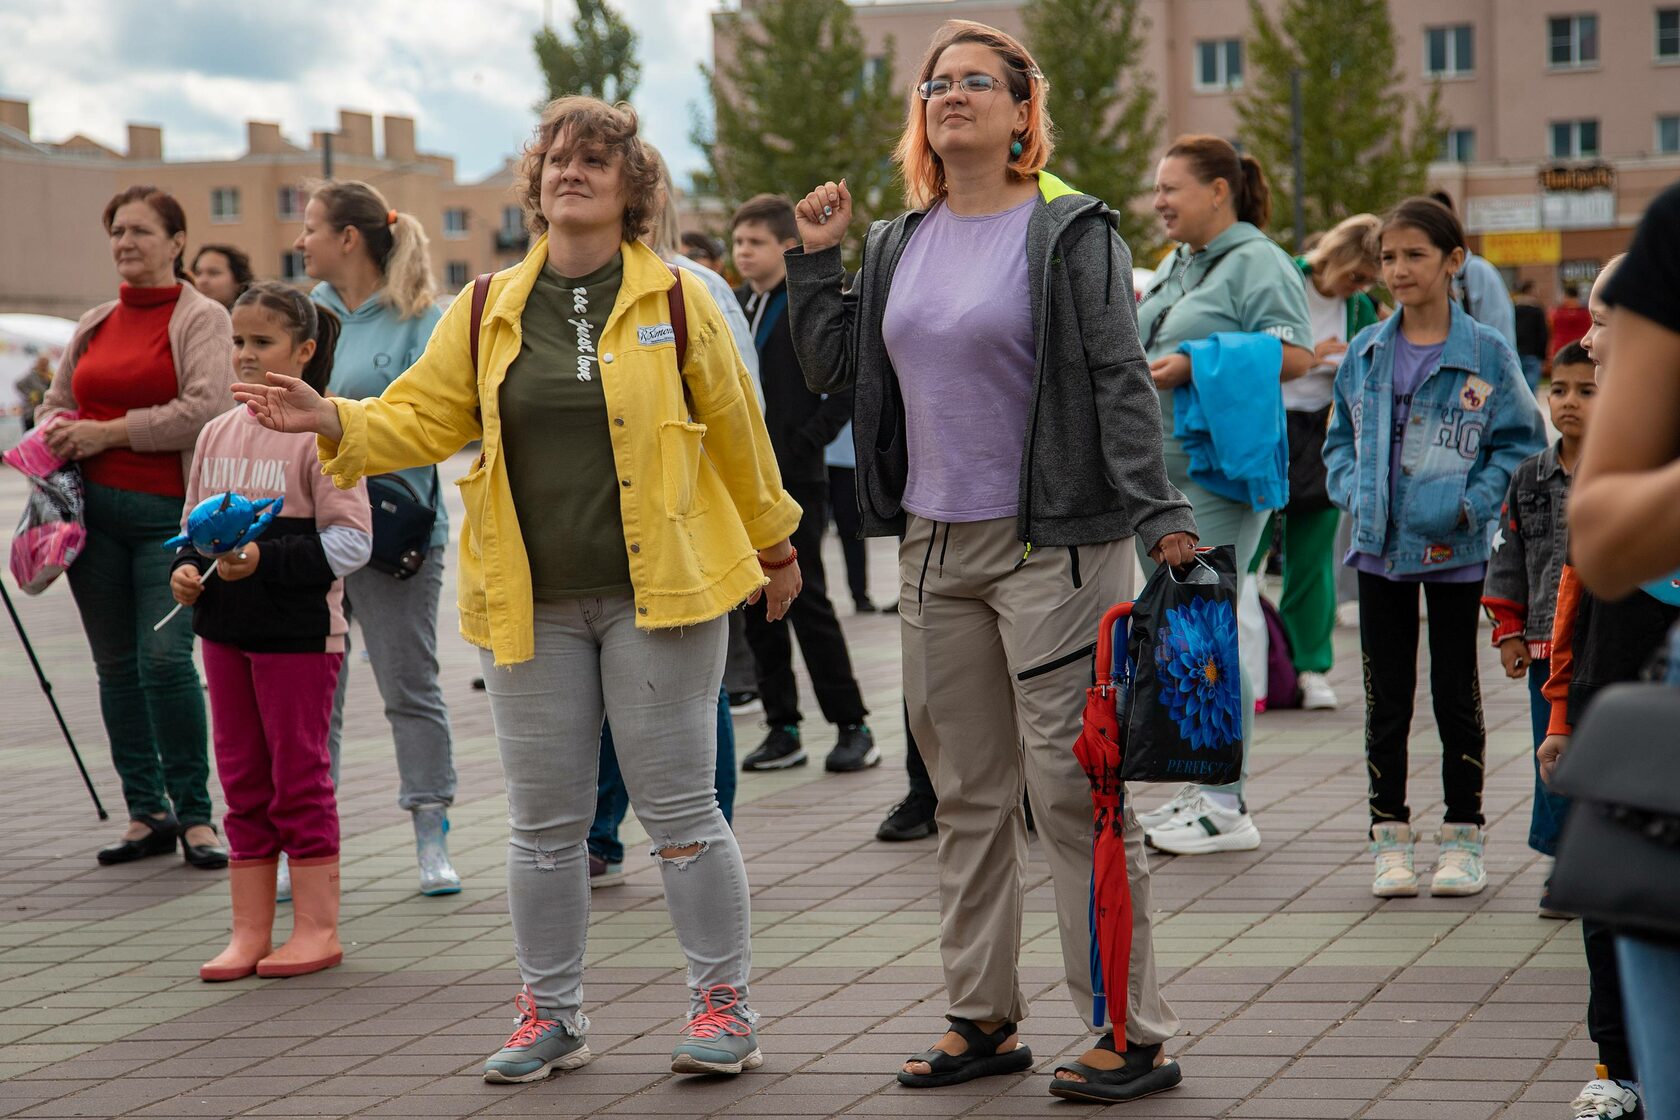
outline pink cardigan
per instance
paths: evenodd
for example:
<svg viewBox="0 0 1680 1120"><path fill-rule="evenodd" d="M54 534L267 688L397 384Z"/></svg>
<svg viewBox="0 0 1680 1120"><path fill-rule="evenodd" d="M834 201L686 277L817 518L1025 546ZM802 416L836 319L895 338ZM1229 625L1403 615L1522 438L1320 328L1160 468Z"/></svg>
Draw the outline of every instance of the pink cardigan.
<svg viewBox="0 0 1680 1120"><path fill-rule="evenodd" d="M179 385L178 397L162 405L131 410L126 414L130 446L140 452L180 451L184 481L189 477L194 448L200 431L208 421L234 407L231 320L223 306L198 292L190 283L183 282L181 294L169 321L168 334ZM79 321L69 346L36 414L37 425L58 412L77 408L71 384L76 364L87 349L96 329L119 303L115 299L91 309Z"/></svg>

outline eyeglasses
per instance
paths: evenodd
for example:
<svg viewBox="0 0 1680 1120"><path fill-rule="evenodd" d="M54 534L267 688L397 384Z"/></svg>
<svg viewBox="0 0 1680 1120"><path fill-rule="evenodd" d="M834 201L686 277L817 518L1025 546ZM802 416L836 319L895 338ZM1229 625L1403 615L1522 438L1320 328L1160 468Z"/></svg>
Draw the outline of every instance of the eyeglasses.
<svg viewBox="0 0 1680 1120"><path fill-rule="evenodd" d="M917 92L923 100L928 101L947 96L955 86L959 86L967 93L976 94L989 92L1004 87L1006 83L1002 80L986 74L971 74L955 82L948 79L938 78L923 82L917 88Z"/></svg>

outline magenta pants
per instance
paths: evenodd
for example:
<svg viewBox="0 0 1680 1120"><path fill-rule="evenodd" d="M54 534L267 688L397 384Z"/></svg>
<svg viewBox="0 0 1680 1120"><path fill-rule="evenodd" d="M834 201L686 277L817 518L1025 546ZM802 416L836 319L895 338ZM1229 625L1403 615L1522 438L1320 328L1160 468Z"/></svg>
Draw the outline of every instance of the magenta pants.
<svg viewBox="0 0 1680 1120"><path fill-rule="evenodd" d="M225 644L203 639L202 653L209 690L214 754L227 808L223 824L233 860L266 859L284 852L294 859L329 857L339 854L339 822L327 748L333 698L343 660L342 653L253 653Z"/></svg>

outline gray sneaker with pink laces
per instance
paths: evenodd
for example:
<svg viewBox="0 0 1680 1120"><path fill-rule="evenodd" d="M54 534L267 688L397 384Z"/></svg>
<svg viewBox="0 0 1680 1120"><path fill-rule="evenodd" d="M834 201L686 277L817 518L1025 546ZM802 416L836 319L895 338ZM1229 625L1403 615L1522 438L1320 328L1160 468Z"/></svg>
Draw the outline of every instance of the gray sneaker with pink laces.
<svg viewBox="0 0 1680 1120"><path fill-rule="evenodd" d="M683 1030L683 1040L673 1049L671 1069L675 1074L736 1074L759 1067L764 1059L758 1046L754 1029L733 986L718 985L701 994L705 1010L690 1020Z"/></svg>

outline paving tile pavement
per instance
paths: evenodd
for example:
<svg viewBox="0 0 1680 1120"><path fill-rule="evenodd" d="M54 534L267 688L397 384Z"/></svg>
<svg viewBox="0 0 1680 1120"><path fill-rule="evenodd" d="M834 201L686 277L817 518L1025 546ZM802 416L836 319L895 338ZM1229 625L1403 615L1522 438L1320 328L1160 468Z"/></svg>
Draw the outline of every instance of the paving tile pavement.
<svg viewBox="0 0 1680 1120"><path fill-rule="evenodd" d="M1038 1060L1031 1074L914 1094L892 1080L899 1058L930 1043L942 1018L934 843L879 844L872 831L903 790L898 627L892 616L843 617L886 763L861 775L826 775L818 765L775 775L742 775L736 823L754 891L754 1004L763 1014L764 1068L731 1080L673 1078L664 1063L684 1010L682 960L633 817L627 884L593 894L586 991L594 1064L531 1087L485 1086L477 1070L510 1030L517 981L503 883L505 805L487 704L470 686L479 658L458 636L446 594L440 649L462 783L450 840L467 889L448 899L416 895L410 827L396 805L391 743L368 665L354 654L340 809L344 826L344 966L312 977L206 986L195 969L226 937L226 882L171 858L100 869L91 855L118 827L97 821L17 636L0 622L1 757L12 805L0 844L0 1116L295 1117L1047 1116L1069 1110L1044 1092L1055 1062L1085 1047L1063 980L1048 873L1036 849L1029 872L1021 970L1035 1010L1023 1033ZM1258 719L1250 798L1265 839L1256 852L1155 861L1158 954L1185 1031L1172 1045L1187 1075L1182 1089L1116 1111L1130 1118L1555 1117L1592 1068L1582 1021L1587 990L1577 924L1539 920L1533 910L1547 867L1524 846L1531 792L1526 685L1506 680L1484 650L1483 687L1488 724L1489 891L1473 900L1374 900L1368 893L1356 632L1341 629L1333 682L1348 705L1336 713L1271 712ZM120 819L121 797L104 745L91 663L68 591L61 583L39 598L12 596L103 799ZM1426 832L1440 818L1439 749L1425 694L1416 721L1411 787L1415 818ZM879 599L896 577L890 542L871 542L871 581ZM0 474L0 518L22 504L17 478ZM763 730L743 716L736 729L744 754ZM830 732L807 725L820 756ZM827 567L841 571L832 539Z"/></svg>

